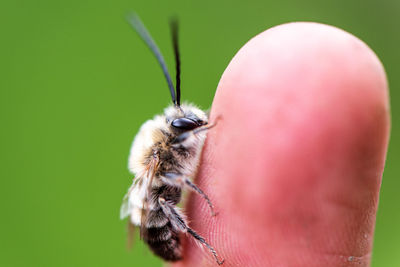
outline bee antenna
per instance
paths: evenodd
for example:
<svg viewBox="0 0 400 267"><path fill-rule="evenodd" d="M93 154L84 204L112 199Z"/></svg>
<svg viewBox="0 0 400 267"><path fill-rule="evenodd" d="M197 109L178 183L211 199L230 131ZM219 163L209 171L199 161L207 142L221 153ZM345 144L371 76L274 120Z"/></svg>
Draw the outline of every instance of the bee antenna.
<svg viewBox="0 0 400 267"><path fill-rule="evenodd" d="M171 19L170 24L172 34L172 38L174 51L176 67L176 104L179 108L180 104L180 100L181 94L180 86L181 82L180 77L181 69L180 64L181 66L179 49L178 34L178 19L175 17Z"/></svg>
<svg viewBox="0 0 400 267"><path fill-rule="evenodd" d="M171 95L172 100L175 105L179 106L179 97L177 101L173 84L164 59L158 47L145 27L139 17L136 13L132 12L126 17L129 23L135 30L151 51L156 58L161 67L168 84Z"/></svg>

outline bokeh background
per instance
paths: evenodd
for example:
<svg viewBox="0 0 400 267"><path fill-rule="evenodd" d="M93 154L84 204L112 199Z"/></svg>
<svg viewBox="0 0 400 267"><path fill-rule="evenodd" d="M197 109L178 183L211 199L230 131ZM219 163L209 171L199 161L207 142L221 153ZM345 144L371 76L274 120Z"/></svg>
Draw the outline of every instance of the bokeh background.
<svg viewBox="0 0 400 267"><path fill-rule="evenodd" d="M123 18L131 9L138 12L161 48L174 76L173 59L167 18L176 14L181 20L181 39L183 99L192 101L204 108L210 107L220 76L232 57L251 37L275 25L292 21L314 21L335 25L361 38L378 54L386 69L390 86L392 117L392 133L382 187L373 254L373 266L400 266L400 193L400 137L400 92L400 33L400 0L362 0L244 1L222 0L185 1L71 0L0 0L0 71L1 161L0 175L0 266L161 266L162 262L153 256L137 238L132 251L126 249L126 223L119 220L119 206L132 178L127 169L127 158L131 142L140 125L170 103L169 93L159 67L151 54Z"/></svg>

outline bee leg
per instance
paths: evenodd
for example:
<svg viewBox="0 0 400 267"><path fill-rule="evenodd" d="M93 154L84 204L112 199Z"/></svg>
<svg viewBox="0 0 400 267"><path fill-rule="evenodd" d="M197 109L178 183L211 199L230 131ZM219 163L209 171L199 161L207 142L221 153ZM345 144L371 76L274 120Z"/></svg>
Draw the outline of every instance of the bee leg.
<svg viewBox="0 0 400 267"><path fill-rule="evenodd" d="M183 218L176 209L177 208L173 205L169 203L163 198L159 197L158 201L163 211L168 218L175 229L179 231L188 233L189 234L203 245L207 247L213 255L215 259L218 264L219 265L223 264L224 260L224 259L220 260L217 253L213 247L205 241L205 239L188 226Z"/></svg>
<svg viewBox="0 0 400 267"><path fill-rule="evenodd" d="M192 236L202 244L204 245L210 250L214 257L218 265L222 265L223 264L225 260L224 259L220 260L214 248L209 245L205 240L205 239L198 234L192 229L188 227L187 228L187 233L188 233Z"/></svg>
<svg viewBox="0 0 400 267"><path fill-rule="evenodd" d="M171 204L167 202L164 198L160 197L159 196L158 201L162 209L162 210L169 220L171 224L174 229L181 232L185 232L187 227L185 222L182 216L176 208Z"/></svg>
<svg viewBox="0 0 400 267"><path fill-rule="evenodd" d="M176 183L180 185L183 183L187 186L193 191L200 195L200 196L206 200L210 208L212 216L216 216L217 214L214 209L214 206L209 198L203 191L187 178L182 177L182 175L175 173L165 173L164 176L169 180L164 179L165 182L169 184L172 182L172 185Z"/></svg>
<svg viewBox="0 0 400 267"><path fill-rule="evenodd" d="M197 193L206 200L211 210L212 216L216 216L217 214L214 209L214 207L211 201L207 195L198 187L188 179L186 177L185 179L185 184L190 187L190 189L196 192Z"/></svg>

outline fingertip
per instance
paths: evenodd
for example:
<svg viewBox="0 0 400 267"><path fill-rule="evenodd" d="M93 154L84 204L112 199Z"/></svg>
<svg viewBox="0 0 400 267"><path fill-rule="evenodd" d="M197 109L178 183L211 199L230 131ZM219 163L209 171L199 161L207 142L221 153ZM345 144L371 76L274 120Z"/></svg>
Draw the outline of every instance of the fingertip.
<svg viewBox="0 0 400 267"><path fill-rule="evenodd" d="M275 265L281 262L311 266L320 266L327 262L342 262L340 255L359 255L360 261L368 262L371 246L373 231L380 183L387 149L389 126L389 106L386 76L380 61L368 46L350 34L334 27L315 23L291 23L274 27L253 38L235 55L221 78L211 111L211 121L219 116L223 118L209 134L204 150L197 183L209 195L219 213L218 217L210 218L207 206L200 197L192 196L188 206L193 228L201 232L226 260L225 265ZM185 265L199 263L212 265L212 257L198 249L190 240L185 248Z"/></svg>

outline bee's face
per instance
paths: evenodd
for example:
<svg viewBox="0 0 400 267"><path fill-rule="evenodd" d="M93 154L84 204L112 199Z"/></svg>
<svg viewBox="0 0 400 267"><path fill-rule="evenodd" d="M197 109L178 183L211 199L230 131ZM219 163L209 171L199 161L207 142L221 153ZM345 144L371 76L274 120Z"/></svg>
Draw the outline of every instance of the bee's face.
<svg viewBox="0 0 400 267"><path fill-rule="evenodd" d="M189 131L204 125L208 123L208 119L205 112L192 105L188 104L182 104L179 108L173 107L175 106L169 107L165 110L166 119L172 130L181 131Z"/></svg>

